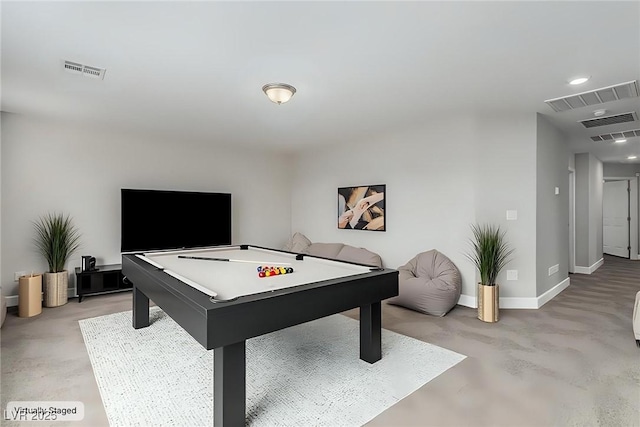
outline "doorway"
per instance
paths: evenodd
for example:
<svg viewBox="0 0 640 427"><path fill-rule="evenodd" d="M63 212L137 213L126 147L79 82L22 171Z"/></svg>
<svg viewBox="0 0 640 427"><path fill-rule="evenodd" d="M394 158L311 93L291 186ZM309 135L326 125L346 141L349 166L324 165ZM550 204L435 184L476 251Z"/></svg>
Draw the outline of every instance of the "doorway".
<svg viewBox="0 0 640 427"><path fill-rule="evenodd" d="M629 259L631 246L630 237L630 180L613 180L604 182L603 195L603 253Z"/></svg>

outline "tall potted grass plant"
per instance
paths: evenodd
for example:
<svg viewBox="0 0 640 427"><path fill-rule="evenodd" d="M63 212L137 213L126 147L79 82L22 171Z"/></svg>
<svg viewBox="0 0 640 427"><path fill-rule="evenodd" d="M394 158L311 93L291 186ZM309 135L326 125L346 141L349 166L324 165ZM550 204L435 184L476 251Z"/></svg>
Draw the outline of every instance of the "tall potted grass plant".
<svg viewBox="0 0 640 427"><path fill-rule="evenodd" d="M73 224L69 215L58 213L51 213L39 218L34 224L36 231L35 243L38 251L46 260L49 271L44 274L44 307L54 307L66 304L68 300L68 273L65 267L67 262L71 256L79 247L80 234Z"/></svg>
<svg viewBox="0 0 640 427"><path fill-rule="evenodd" d="M506 241L506 232L498 226L490 225L472 225L473 237L471 241L472 251L466 256L475 264L480 276L480 283L478 283L477 301L478 305L478 319L487 322L497 322L499 318L499 287L496 282L499 274L510 260L509 258L513 252Z"/></svg>

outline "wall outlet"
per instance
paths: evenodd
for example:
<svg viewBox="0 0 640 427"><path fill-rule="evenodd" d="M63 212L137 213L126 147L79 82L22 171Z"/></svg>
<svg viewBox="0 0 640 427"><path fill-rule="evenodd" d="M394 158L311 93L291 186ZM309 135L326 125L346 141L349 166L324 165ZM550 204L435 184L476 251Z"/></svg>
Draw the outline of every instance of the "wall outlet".
<svg viewBox="0 0 640 427"><path fill-rule="evenodd" d="M559 265L557 264L548 269L548 275L550 276L558 272L559 270Z"/></svg>
<svg viewBox="0 0 640 427"><path fill-rule="evenodd" d="M554 193L555 195L559 195L559 187L555 187L555 193Z"/></svg>
<svg viewBox="0 0 640 427"><path fill-rule="evenodd" d="M19 279L21 276L25 276L27 273L24 271L14 272L14 281L19 281Z"/></svg>
<svg viewBox="0 0 640 427"><path fill-rule="evenodd" d="M513 281L518 280L518 270L507 270L507 280L509 281Z"/></svg>
<svg viewBox="0 0 640 427"><path fill-rule="evenodd" d="M517 220L517 210L507 210L506 213L506 219L509 220Z"/></svg>

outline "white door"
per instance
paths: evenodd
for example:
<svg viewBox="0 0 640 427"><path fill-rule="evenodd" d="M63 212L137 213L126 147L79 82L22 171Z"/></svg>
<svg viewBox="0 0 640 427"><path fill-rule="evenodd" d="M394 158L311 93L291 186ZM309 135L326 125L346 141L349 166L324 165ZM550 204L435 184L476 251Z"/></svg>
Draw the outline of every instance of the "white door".
<svg viewBox="0 0 640 427"><path fill-rule="evenodd" d="M629 258L629 190L629 180L621 181L609 181L604 183L603 196L603 251L604 253L621 257Z"/></svg>

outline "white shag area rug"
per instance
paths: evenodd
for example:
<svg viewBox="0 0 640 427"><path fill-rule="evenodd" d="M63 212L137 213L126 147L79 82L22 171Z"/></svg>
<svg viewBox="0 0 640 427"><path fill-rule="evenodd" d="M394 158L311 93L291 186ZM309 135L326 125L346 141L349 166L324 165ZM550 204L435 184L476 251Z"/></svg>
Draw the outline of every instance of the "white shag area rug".
<svg viewBox="0 0 640 427"><path fill-rule="evenodd" d="M383 329L382 334L382 359L373 365L359 359L359 322L338 314L248 340L246 344L247 426L360 426L464 359L463 355ZM81 320L80 326L109 421L111 426L211 426L213 422L213 352L205 349L158 307L151 307L150 312L151 326L137 330L132 328L132 311Z"/></svg>

